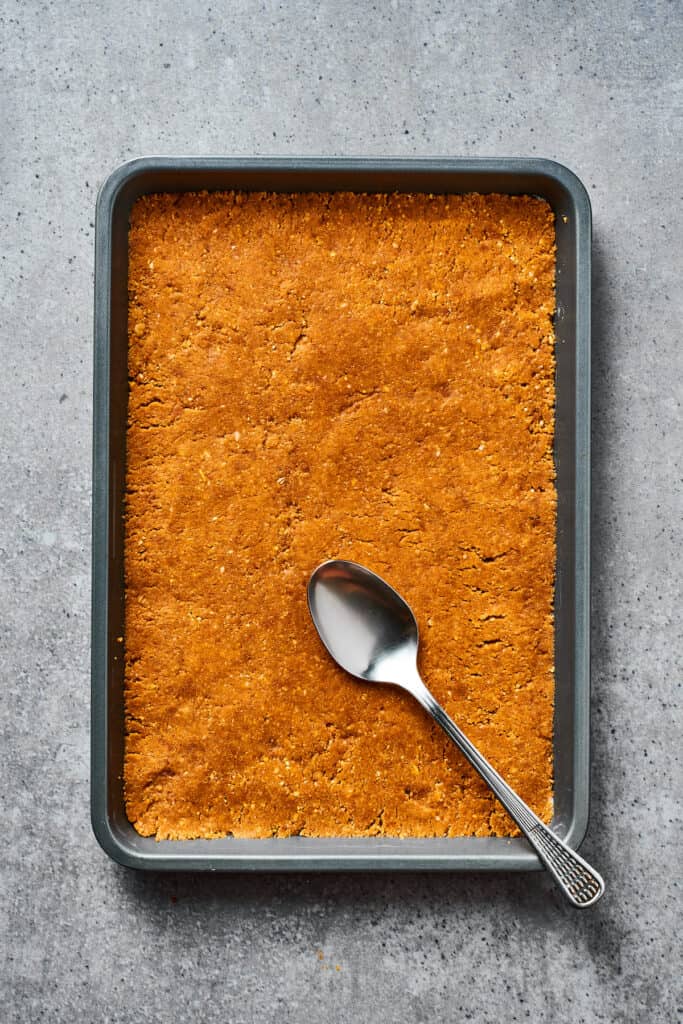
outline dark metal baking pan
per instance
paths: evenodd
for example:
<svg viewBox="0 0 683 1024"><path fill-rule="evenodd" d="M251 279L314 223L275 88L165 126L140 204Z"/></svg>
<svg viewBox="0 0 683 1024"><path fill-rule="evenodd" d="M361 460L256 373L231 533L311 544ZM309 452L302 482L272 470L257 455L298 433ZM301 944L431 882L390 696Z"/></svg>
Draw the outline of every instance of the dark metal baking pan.
<svg viewBox="0 0 683 1024"><path fill-rule="evenodd" d="M96 217L92 606L92 767L91 804L94 833L105 851L118 862L134 868L212 870L484 869L533 870L540 864L522 838L352 839L308 838L159 841L138 835L125 814L122 779L124 740L123 651L118 639L124 632L123 519L127 401L127 285L129 212L134 201L145 193L206 190L325 191L537 194L549 202L556 216L557 270L556 354L557 366L555 456L558 498L555 633L556 698L554 740L555 774L555 815L551 826L576 849L587 829L589 797L589 662L590 278L591 211L586 191L575 175L557 162L534 159L252 159L164 157L140 159L122 165L109 176L99 194Z"/></svg>

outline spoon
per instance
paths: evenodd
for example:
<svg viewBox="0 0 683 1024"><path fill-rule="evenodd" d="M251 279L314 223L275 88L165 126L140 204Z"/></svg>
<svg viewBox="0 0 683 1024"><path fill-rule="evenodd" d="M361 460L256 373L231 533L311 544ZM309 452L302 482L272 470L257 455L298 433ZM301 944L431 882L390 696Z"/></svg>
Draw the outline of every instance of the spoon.
<svg viewBox="0 0 683 1024"><path fill-rule="evenodd" d="M578 907L587 907L597 902L604 893L604 882L600 875L553 833L501 777L440 706L422 681L417 668L418 626L410 607L396 591L370 570L350 561L332 560L323 563L313 572L308 585L308 602L311 615L322 641L332 658L347 672L363 681L395 685L411 694L443 729L488 785L530 842L544 865L553 876L571 903Z"/></svg>

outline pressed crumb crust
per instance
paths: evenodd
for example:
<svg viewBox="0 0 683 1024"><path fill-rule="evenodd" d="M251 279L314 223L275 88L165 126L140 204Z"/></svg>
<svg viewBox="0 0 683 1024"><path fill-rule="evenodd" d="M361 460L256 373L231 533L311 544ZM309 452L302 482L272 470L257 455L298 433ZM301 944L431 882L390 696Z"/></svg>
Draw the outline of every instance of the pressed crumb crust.
<svg viewBox="0 0 683 1024"><path fill-rule="evenodd" d="M452 744L408 696L389 688L359 684L334 666L322 647L306 609L306 584L313 567L329 557L351 558L380 573L407 598L421 626L421 672L434 695L499 771L545 821L552 813L553 609L556 501L552 452L554 396L554 224L549 205L532 197L322 194L199 194L145 196L133 206L130 229L129 406L126 518L126 713L125 795L128 816L140 833L162 837L514 835L515 826Z"/></svg>

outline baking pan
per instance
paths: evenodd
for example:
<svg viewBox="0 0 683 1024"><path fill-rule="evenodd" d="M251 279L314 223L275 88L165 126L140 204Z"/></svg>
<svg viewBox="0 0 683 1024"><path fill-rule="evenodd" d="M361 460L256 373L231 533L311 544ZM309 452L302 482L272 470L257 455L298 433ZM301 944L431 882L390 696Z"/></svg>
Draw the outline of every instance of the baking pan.
<svg viewBox="0 0 683 1024"><path fill-rule="evenodd" d="M99 193L96 216L92 599L92 736L91 808L94 833L109 856L127 867L176 870L373 870L382 869L535 870L541 865L524 839L462 837L427 839L364 838L348 839L298 837L265 839L157 840L138 835L126 818L122 784L124 745L123 656L124 615L123 512L128 381L127 370L127 285L129 212L134 201L144 193L208 190L409 192L534 194L547 200L555 212L557 253L555 456L558 492L555 609L555 813L551 827L577 849L587 829L589 798L590 267L591 213L587 192L574 174L558 163L536 159L257 159L152 157L128 162L112 172Z"/></svg>

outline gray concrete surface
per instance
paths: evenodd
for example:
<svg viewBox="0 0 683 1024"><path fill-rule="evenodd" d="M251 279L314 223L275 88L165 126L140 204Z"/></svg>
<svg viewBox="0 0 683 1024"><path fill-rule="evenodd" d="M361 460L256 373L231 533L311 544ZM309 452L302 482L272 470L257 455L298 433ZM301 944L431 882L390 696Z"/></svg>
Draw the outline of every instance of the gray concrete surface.
<svg viewBox="0 0 683 1024"><path fill-rule="evenodd" d="M679 890L675 880L681 775L675 724L681 665L679 531L680 526L681 232L681 2L347 2L121 2L62 3L4 0L0 8L2 315L0 379L0 671L2 675L2 946L0 1018L4 1021L358 1022L672 1022L680 1015ZM151 153L244 154L544 155L568 163L587 183L595 214L594 386L593 811L585 852L605 874L609 888L602 904L582 916L563 905L544 876L142 877L107 861L91 836L88 813L89 587L93 218L96 190L111 168L128 157Z"/></svg>

